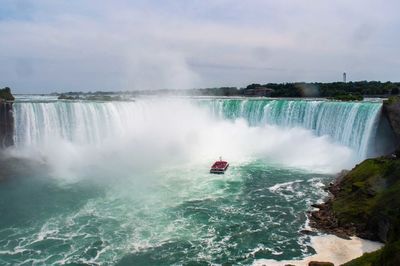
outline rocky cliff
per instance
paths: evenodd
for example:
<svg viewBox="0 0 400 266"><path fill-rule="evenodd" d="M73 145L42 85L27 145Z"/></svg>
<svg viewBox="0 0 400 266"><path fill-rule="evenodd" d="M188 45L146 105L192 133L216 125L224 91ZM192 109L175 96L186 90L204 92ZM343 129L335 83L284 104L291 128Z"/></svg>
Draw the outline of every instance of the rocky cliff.
<svg viewBox="0 0 400 266"><path fill-rule="evenodd" d="M6 147L13 145L14 125L13 111L12 106L14 98L9 88L0 89L0 149Z"/></svg>
<svg viewBox="0 0 400 266"><path fill-rule="evenodd" d="M397 149L400 143L400 96L393 96L383 102L383 113L387 118L392 129L396 136L397 140Z"/></svg>

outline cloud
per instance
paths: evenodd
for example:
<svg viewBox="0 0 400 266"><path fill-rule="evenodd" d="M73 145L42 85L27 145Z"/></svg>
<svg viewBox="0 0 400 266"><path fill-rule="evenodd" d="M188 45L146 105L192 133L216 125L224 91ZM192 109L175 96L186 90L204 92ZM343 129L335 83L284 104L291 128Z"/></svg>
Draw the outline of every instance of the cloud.
<svg viewBox="0 0 400 266"><path fill-rule="evenodd" d="M251 82L320 81L339 80L343 71L349 72L349 79L363 79L396 80L400 62L394 58L399 54L397 30L400 24L396 11L400 8L400 2L389 0L383 6L378 0L334 1L263 1L259 0L245 1L229 0L181 1L176 0L162 1L117 1L109 2L87 1L5 1L0 14L0 35L5 36L0 42L0 86L11 86L18 92L49 92L57 90L100 90L180 88L228 86L243 86Z"/></svg>

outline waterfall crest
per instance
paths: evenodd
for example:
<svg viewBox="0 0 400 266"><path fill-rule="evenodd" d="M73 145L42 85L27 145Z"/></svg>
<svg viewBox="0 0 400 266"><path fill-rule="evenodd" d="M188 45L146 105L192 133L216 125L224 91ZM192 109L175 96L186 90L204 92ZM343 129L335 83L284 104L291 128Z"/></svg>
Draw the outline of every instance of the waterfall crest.
<svg viewBox="0 0 400 266"><path fill-rule="evenodd" d="M195 106L203 107L215 117L226 120L245 119L252 126L275 125L288 128L299 127L311 130L318 136L328 135L336 142L349 147L356 151L362 159L368 155L368 147L375 135L377 122L382 104L372 102L339 102L315 100L253 99L190 99ZM66 101L18 102L14 103L15 125L15 134L14 139L17 146L29 145L39 143L47 138L56 136L73 142L92 143L101 143L101 140L107 137L118 137L131 132L145 125L148 112L157 112L157 103L151 100L144 99L133 102L90 102L82 101L70 102Z"/></svg>

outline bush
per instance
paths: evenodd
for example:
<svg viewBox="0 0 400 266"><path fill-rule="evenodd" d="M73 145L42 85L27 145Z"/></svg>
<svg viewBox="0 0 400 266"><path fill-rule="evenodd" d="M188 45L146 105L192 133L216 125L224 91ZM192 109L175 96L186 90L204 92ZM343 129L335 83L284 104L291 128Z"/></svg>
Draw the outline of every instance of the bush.
<svg viewBox="0 0 400 266"><path fill-rule="evenodd" d="M15 99L11 92L11 89L8 87L4 87L6 88L0 89L0 99L7 101L13 101Z"/></svg>

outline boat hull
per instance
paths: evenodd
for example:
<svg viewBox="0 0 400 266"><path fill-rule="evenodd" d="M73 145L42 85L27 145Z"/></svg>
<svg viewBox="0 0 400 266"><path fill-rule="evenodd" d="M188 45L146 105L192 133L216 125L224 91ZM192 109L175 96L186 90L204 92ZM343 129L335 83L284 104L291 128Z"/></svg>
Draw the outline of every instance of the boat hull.
<svg viewBox="0 0 400 266"><path fill-rule="evenodd" d="M229 165L229 164L224 165L226 166L220 167L213 167L210 169L210 173L215 174L224 174L227 169L228 169Z"/></svg>

